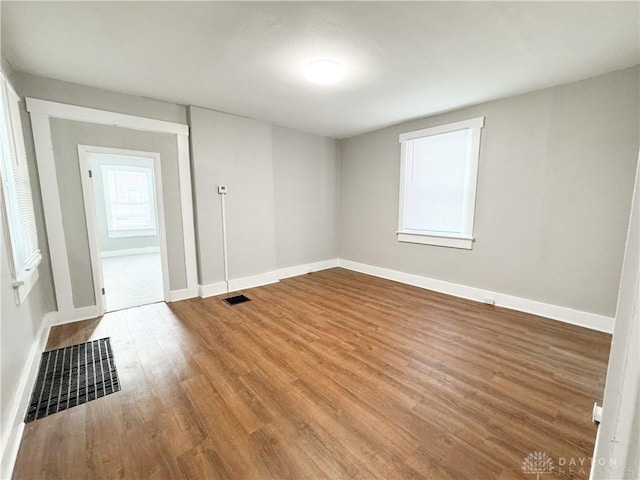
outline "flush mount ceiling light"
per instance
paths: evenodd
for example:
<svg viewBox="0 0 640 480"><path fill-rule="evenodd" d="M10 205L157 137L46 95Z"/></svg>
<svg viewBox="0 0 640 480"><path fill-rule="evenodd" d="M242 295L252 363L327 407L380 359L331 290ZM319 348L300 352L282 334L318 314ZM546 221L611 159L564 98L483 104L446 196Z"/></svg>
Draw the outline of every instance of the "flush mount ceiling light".
<svg viewBox="0 0 640 480"><path fill-rule="evenodd" d="M305 78L309 81L317 84L326 85L336 83L342 79L344 75L343 70L339 63L331 60L323 60L314 61L308 64L305 71Z"/></svg>

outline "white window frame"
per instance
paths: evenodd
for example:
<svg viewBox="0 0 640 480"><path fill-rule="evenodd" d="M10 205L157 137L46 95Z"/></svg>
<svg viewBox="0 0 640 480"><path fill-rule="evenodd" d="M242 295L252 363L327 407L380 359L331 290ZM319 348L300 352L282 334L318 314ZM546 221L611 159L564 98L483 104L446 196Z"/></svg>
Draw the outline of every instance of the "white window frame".
<svg viewBox="0 0 640 480"><path fill-rule="evenodd" d="M399 138L401 149L399 204L397 239L401 242L414 243L465 249L471 250L475 239L473 234L476 200L477 177L479 160L481 130L484 125L484 116L401 134ZM471 130L471 140L465 182L465 199L463 227L460 235L424 230L409 229L405 225L405 214L406 190L408 179L408 142L412 140L462 130Z"/></svg>
<svg viewBox="0 0 640 480"><path fill-rule="evenodd" d="M156 218L155 201L154 175L152 168L123 165L116 165L104 164L100 166L102 174L107 223L107 233L109 238L119 238L145 236L154 236L158 234ZM148 193L150 197L149 203L151 208L150 215L151 223L149 227L141 227L119 228L114 224L113 215L110 207L111 203L111 187L109 181L109 171L127 171L144 174L146 178Z"/></svg>
<svg viewBox="0 0 640 480"><path fill-rule="evenodd" d="M16 176L20 174L30 182L19 107L20 98L2 71L0 71L0 93L6 100L4 116L7 122L8 131L6 132L8 145L0 140L0 197L2 201L2 218L5 241L8 251L8 260L16 304L21 305L26 299L33 286L39 278L39 272L38 268L42 257L36 237L34 246L26 241L23 229L25 218L20 217L19 211L31 210L31 218L26 218L31 224L27 226L37 234L33 206L33 198L29 184L27 190L31 195L30 205L20 205L20 198L16 184Z"/></svg>

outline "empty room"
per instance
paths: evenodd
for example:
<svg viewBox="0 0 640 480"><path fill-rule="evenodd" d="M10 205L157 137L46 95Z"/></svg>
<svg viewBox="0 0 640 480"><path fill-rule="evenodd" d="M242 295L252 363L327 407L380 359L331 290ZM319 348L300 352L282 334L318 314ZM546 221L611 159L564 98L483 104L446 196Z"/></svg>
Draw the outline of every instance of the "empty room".
<svg viewBox="0 0 640 480"><path fill-rule="evenodd" d="M35 1L0 1L1 44L0 107L0 479L215 479L640 480L640 1L509 2Z"/></svg>

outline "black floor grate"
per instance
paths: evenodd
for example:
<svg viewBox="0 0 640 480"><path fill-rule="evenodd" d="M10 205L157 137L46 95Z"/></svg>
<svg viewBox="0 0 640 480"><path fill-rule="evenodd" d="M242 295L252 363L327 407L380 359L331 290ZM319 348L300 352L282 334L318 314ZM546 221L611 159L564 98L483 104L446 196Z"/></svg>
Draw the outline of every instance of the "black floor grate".
<svg viewBox="0 0 640 480"><path fill-rule="evenodd" d="M226 298L224 300L227 304L231 305L231 306L250 301L250 299L244 295L236 295L238 296L234 296Z"/></svg>
<svg viewBox="0 0 640 480"><path fill-rule="evenodd" d="M25 420L29 422L119 391L120 386L109 337L93 341L55 350L43 352L38 374Z"/></svg>

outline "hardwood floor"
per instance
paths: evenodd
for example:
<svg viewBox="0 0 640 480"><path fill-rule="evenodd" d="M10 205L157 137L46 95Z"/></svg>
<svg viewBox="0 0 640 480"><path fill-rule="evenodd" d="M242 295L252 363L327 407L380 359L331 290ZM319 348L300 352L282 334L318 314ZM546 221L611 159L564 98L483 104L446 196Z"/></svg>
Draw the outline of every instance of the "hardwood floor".
<svg viewBox="0 0 640 480"><path fill-rule="evenodd" d="M123 390L26 425L14 475L18 479L80 478L305 479L335 478L436 479L535 479L521 471L524 457L534 451L546 452L556 465L553 473L539 478L587 478L596 429L589 419L594 401L601 401L611 336L530 315L467 301L340 269L331 269L243 292L253 300L230 308L219 297L153 305L111 313L100 319L55 327L47 345L52 349L110 335Z"/></svg>

